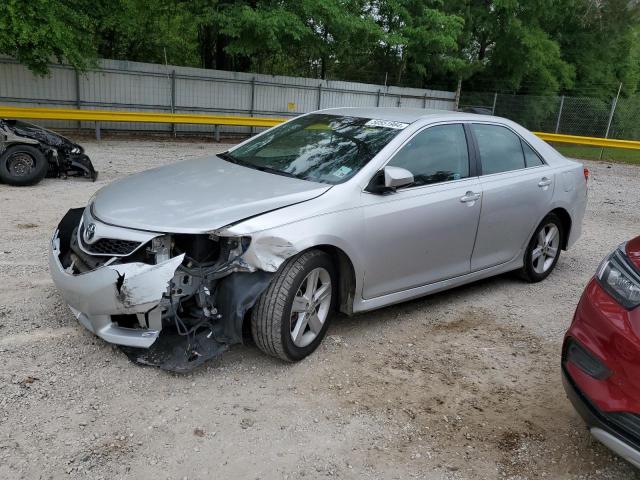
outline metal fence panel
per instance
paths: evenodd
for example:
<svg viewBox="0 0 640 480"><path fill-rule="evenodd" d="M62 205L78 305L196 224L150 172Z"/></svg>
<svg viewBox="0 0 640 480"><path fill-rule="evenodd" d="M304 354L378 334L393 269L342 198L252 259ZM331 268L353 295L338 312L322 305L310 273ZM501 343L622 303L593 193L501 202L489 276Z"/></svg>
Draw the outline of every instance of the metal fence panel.
<svg viewBox="0 0 640 480"><path fill-rule="evenodd" d="M71 106L75 104L76 97L75 86L75 72L71 69L60 67L53 67L48 77L39 77L32 74L24 67L15 63L2 63L0 65L0 98L11 98L22 99L27 104L33 102L45 103L50 102Z"/></svg>
<svg viewBox="0 0 640 480"><path fill-rule="evenodd" d="M79 75L69 66L52 65L49 76L37 77L10 57L0 57L0 102L21 106L30 106L103 109L110 110L195 112L237 115L288 117L324 108L339 107L370 107L375 106L428 108L455 109L455 92L394 87L362 83L223 71L112 60L99 60L99 68ZM214 127L206 125L168 125L129 123L105 123L99 127L110 130L138 131L143 130L212 133ZM70 122L52 121L41 123L59 128L94 128L93 122ZM223 133L251 133L249 127L220 127Z"/></svg>

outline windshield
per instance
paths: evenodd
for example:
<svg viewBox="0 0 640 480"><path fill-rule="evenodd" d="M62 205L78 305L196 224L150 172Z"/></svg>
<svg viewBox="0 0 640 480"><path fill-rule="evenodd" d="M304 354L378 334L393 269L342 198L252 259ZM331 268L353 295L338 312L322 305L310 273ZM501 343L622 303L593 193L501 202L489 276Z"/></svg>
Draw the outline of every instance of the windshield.
<svg viewBox="0 0 640 480"><path fill-rule="evenodd" d="M319 114L312 114L295 119L266 133L231 151L220 155L224 159L250 167L270 172L323 183L335 184L343 182L352 177L365 165L408 124L354 117Z"/></svg>

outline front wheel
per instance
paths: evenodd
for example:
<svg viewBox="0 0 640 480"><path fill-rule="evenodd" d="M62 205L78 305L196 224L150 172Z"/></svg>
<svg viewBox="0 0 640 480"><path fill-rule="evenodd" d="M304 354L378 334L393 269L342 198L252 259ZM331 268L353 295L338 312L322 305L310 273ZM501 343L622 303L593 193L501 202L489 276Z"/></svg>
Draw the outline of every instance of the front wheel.
<svg viewBox="0 0 640 480"><path fill-rule="evenodd" d="M312 353L319 345L326 333L336 297L336 271L330 256L319 250L309 250L287 261L276 274L270 285L258 300L251 313L251 328L254 341L263 352L287 361L298 361Z"/></svg>
<svg viewBox="0 0 640 480"><path fill-rule="evenodd" d="M559 218L555 214L551 213L545 217L536 230L527 247L524 257L524 265L520 271L521 277L525 280L532 283L542 281L552 272L556 265L559 258L564 239L564 233L562 223Z"/></svg>
<svg viewBox="0 0 640 480"><path fill-rule="evenodd" d="M7 184L17 186L25 186L35 184L39 182L46 176L48 169L48 162L44 155L41 151L34 147L26 145L15 145L9 147L0 157L0 181Z"/></svg>

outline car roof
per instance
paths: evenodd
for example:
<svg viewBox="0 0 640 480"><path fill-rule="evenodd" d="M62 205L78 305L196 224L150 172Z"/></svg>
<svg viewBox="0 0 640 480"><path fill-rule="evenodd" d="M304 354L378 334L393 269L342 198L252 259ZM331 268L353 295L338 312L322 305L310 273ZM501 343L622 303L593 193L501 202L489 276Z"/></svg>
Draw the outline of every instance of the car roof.
<svg viewBox="0 0 640 480"><path fill-rule="evenodd" d="M488 115L472 114L449 110L391 107L345 107L343 108L333 108L321 110L313 113L318 113L366 118L376 119L409 123L413 123L418 120L428 118L432 120L440 118L445 120L454 116L459 120L492 120L504 123L505 119Z"/></svg>
<svg viewBox="0 0 640 480"><path fill-rule="evenodd" d="M539 152L548 162L569 161L559 153L551 146L528 130L520 125L506 118L482 114L477 114L448 110L393 107L347 107L343 108L333 108L312 112L316 113L367 118L412 124L418 121L425 124L443 121L493 123L510 128L523 138Z"/></svg>

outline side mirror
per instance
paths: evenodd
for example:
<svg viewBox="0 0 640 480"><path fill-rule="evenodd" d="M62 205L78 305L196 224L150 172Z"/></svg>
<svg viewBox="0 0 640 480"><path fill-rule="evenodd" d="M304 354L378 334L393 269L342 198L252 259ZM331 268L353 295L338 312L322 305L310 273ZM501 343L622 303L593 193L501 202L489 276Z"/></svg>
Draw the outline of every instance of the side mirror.
<svg viewBox="0 0 640 480"><path fill-rule="evenodd" d="M414 178L413 174L409 171L403 168L390 166L386 166L383 170L384 174L384 186L389 189L396 189L414 183Z"/></svg>

